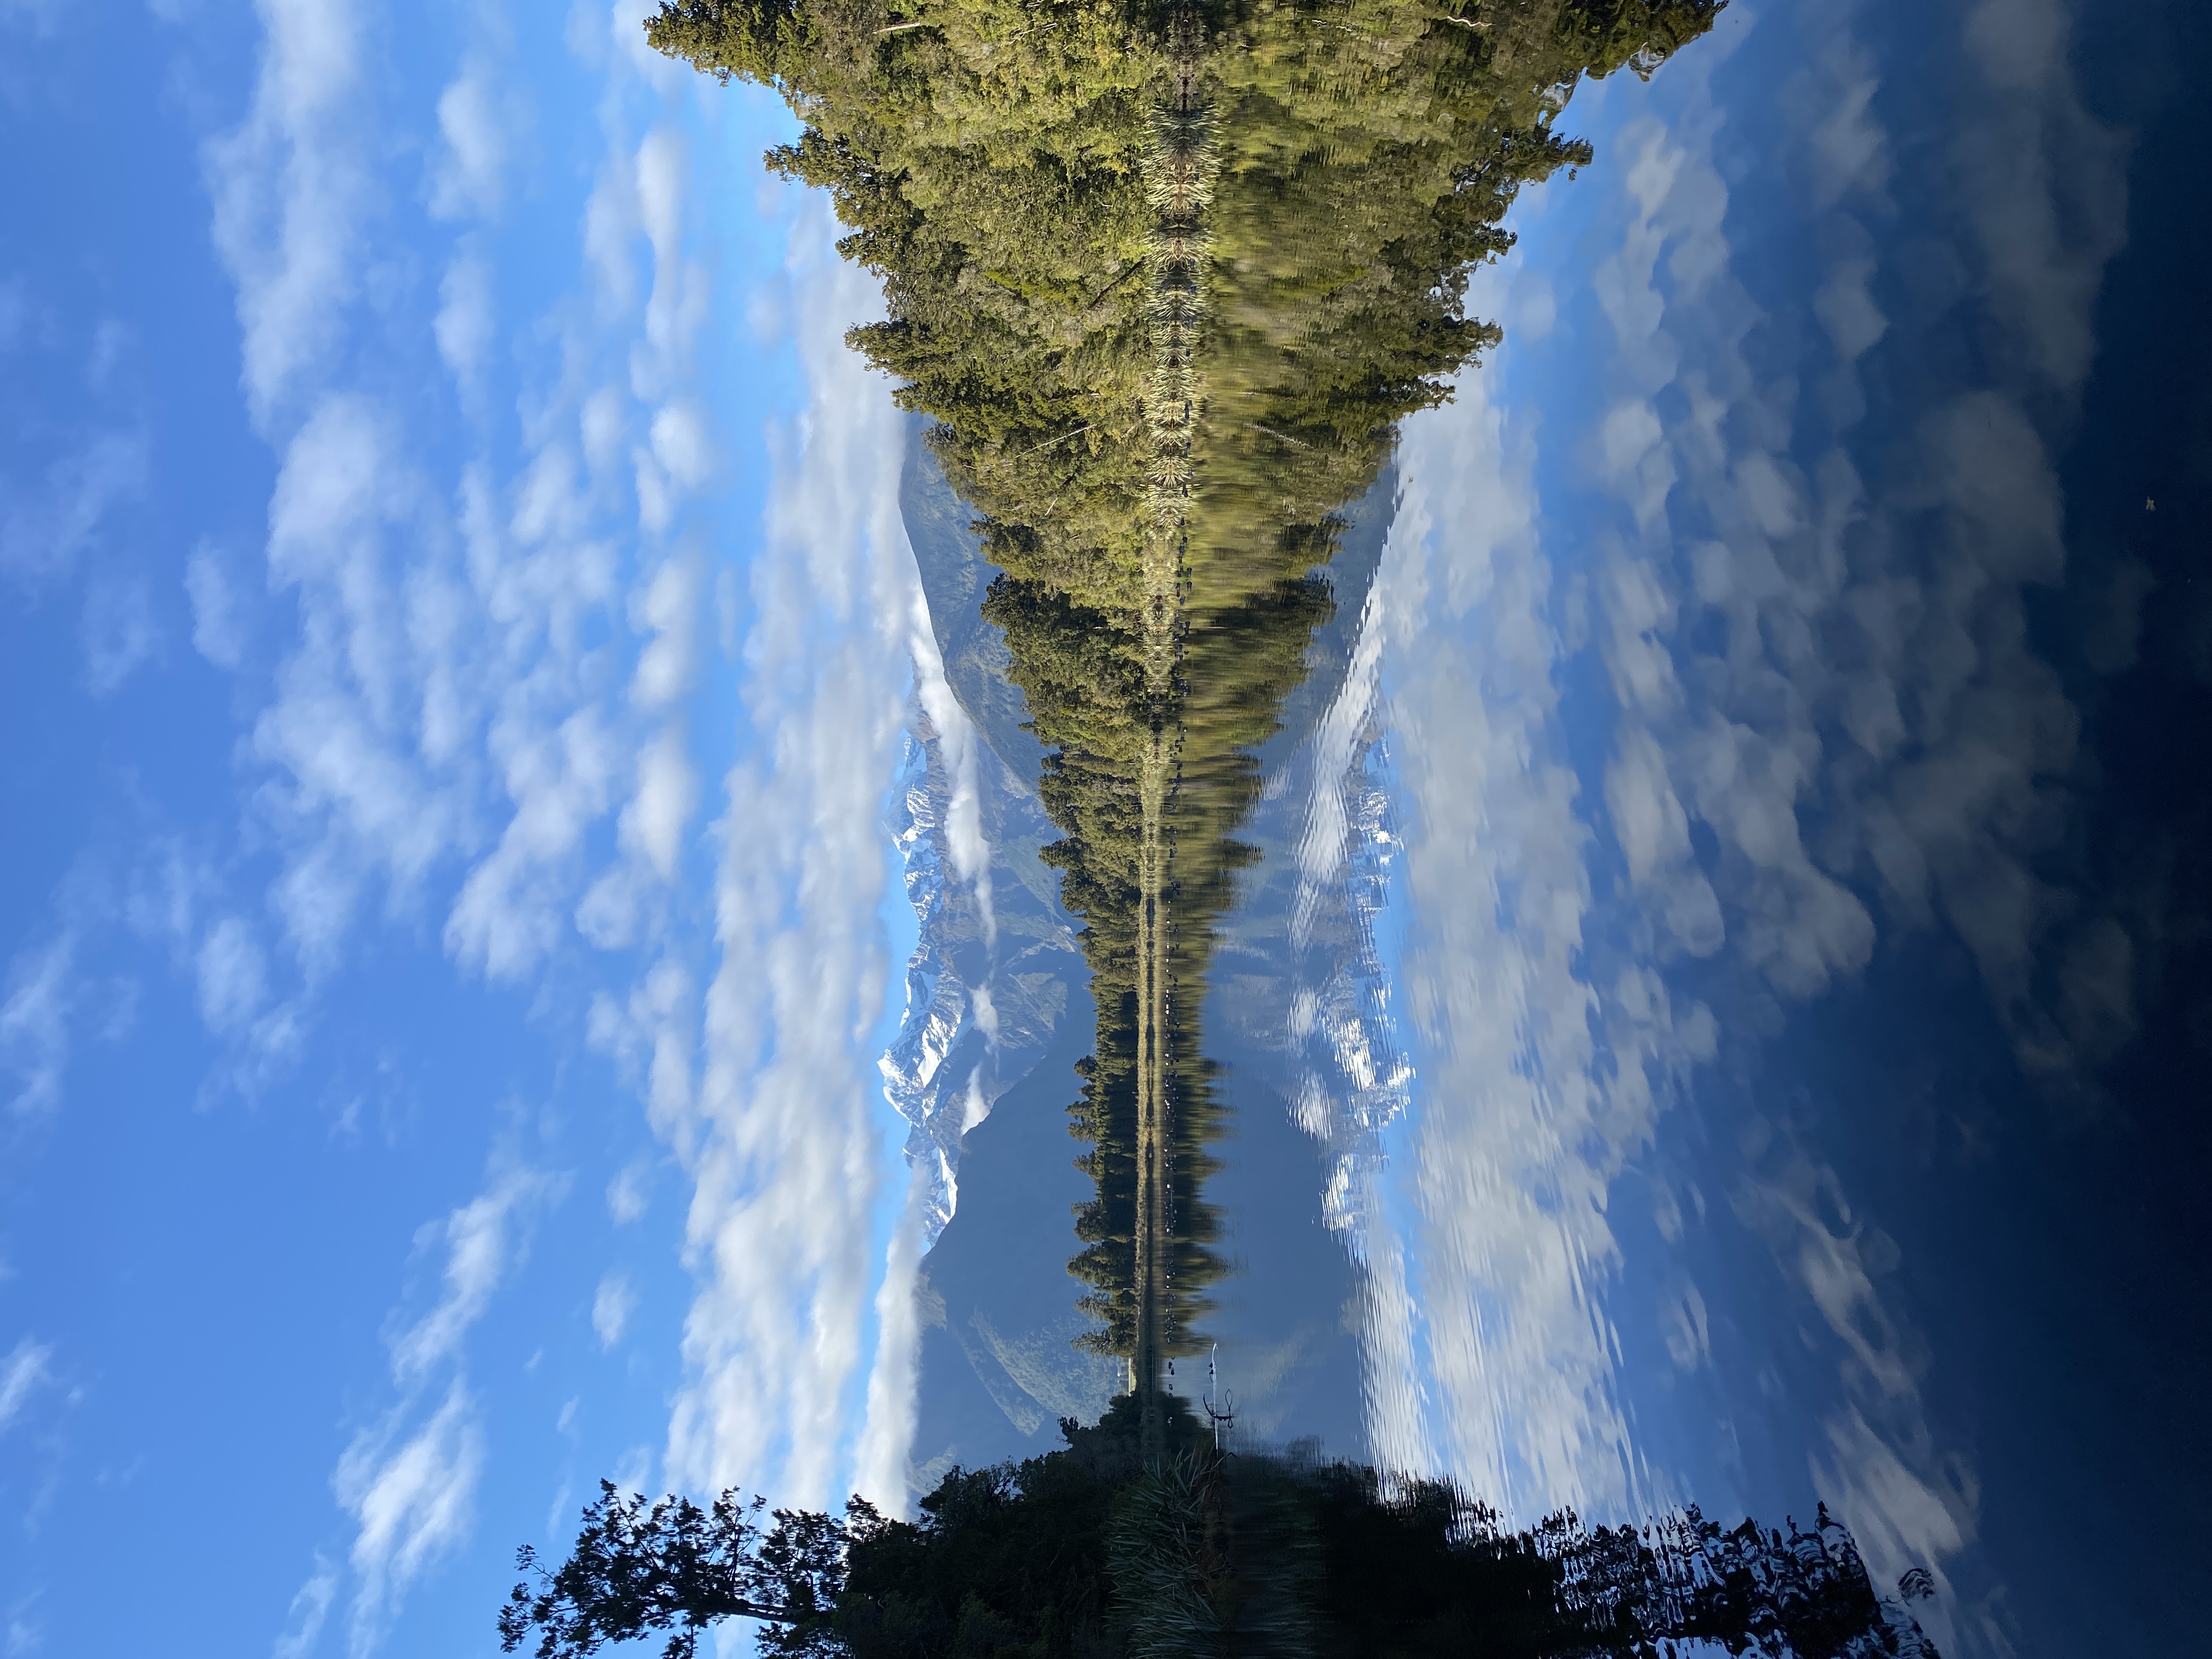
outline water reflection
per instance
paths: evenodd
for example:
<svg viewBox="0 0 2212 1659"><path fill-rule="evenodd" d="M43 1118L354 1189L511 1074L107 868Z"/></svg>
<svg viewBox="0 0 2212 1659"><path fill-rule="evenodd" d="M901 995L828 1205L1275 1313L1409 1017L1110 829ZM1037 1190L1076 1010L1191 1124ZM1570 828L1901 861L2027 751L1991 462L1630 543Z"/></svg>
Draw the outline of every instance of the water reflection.
<svg viewBox="0 0 2212 1659"><path fill-rule="evenodd" d="M2062 580L2061 501L2050 454L2088 368L2081 296L2114 246L2109 143L2051 65L1981 10L1923 104L1972 113L1936 184L1892 178L1857 46L1840 33L1794 43L1819 106L1787 180L1717 155L1701 4L897 9L702 4L655 24L662 47L781 87L809 125L777 165L836 194L850 256L883 273L890 315L853 337L927 426L903 505L930 600L945 695L918 798L975 814L974 893L973 964L923 988L945 1018L899 1066L939 1079L909 1103L952 1218L927 1267L933 1331L989 1399L967 1418L925 1401L918 1479L1022 1446L1124 1395L1151 1453L1165 1446L1196 1354L1226 1343L1257 1434L1323 1433L1392 1468L1450 1468L1522 1519L1565 1504L1629 1515L1697 1496L1763 1508L1817 1477L1850 1503L1882 1576L1944 1567L1979 1526L1975 1468L1930 1427L1926 1334L1889 1291L1929 1189L1898 1183L1879 1224L1880 1140L1832 1133L1868 1099L1940 1090L1937 1042L1881 1044L1884 1014L1817 1000L1883 969L1878 938L1942 928L1961 958L1941 986L1891 971L2077 1117L2109 1106L2085 1079L2134 1030L2128 985L2153 934L2066 870L2079 709L2036 642L2027 585ZM1565 306L1598 361L1553 355L1545 404L1579 440L1575 488L1555 487L1473 376L1451 420L1415 418L1498 332L1472 317L1518 305L1538 340L1554 306L1468 276L1505 246L1516 191L1590 159L1555 121L1577 85L1625 68L1649 76L1680 50L1681 118L1619 134L1623 176ZM2119 558L2083 580L2079 675L2130 665L2147 568ZM1997 134L2039 131L2069 155L2074 241L2037 264L2047 202L1996 160ZM1742 174L1766 191L1765 224L1817 224L1761 290L1721 230ZM1974 228L1905 246L1884 297L1869 222L1942 189L1924 222ZM1928 1115L1912 1158L1980 1158L1996 1115L1972 1100ZM1053 1188L1068 1065L1085 1193ZM1065 1203L1076 1197L1080 1316L1065 1308ZM2008 1640L1983 1589L1984 1645Z"/></svg>
<svg viewBox="0 0 2212 1659"><path fill-rule="evenodd" d="M1710 4L1645 9L1540 5L1441 17L1413 5L1039 14L1012 6L890 21L810 9L749 31L727 13L665 15L654 43L707 65L777 79L810 125L774 164L836 194L848 254L883 274L890 315L852 343L898 380L901 404L933 418L926 441L997 572L981 603L1044 754L1037 792L1060 836L1040 850L1081 931L1097 1023L1073 1120L1096 1194L1076 1216L1087 1348L1121 1359L1148 1437L1159 1437L1171 1364L1202 1352L1210 1288L1224 1274L1218 1217L1205 1194L1226 1108L1200 1022L1222 923L1257 850L1239 838L1262 781L1258 751L1276 735L1335 600L1327 577L1354 503L1374 487L1402 417L1443 398L1444 380L1498 332L1464 314L1468 270L1510 245L1502 223L1519 188L1589 159L1552 120L1579 79L1631 64L1644 74L1711 23ZM1282 1029L1301 1017L1280 992L1250 1025ZM975 715L987 728L1004 720L985 692ZM1310 902L1292 932L1310 938Z"/></svg>

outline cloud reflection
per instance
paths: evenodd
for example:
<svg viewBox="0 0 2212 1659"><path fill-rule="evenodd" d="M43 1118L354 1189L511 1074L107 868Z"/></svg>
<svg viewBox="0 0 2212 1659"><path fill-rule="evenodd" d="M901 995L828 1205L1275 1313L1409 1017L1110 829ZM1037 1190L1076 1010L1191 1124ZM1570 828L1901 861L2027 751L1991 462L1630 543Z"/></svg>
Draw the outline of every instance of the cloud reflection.
<svg viewBox="0 0 2212 1659"><path fill-rule="evenodd" d="M1999 0L1928 20L1959 73L1915 177L1899 177L1882 88L1901 41L1833 7L1723 21L1741 57L1688 60L1598 147L1620 227L1552 340L1512 338L1447 409L1407 423L1404 503L1382 580L1398 627L1385 671L1407 811L1405 975L1421 1072L1406 1164L1437 1455L1523 1515L1562 1502L1615 1512L1669 1497L1680 1407L1623 1370L1624 1330L1654 1318L1623 1296L1655 1297L1662 1350L1688 1371L1711 1366L1710 1282L1623 1251L1677 1250L1708 1190L1768 1252L1767 1267L1815 1317L1835 1365L1809 1471L1884 1574L1951 1559L1974 1537L1975 1480L1922 1399L1926 1344L1882 1280L1897 1248L1855 1208L1844 1179L1784 1117L1754 1119L1738 1162L1716 1152L1655 1221L1622 1212L1625 1172L1648 1166L1666 1114L1768 1040L1788 1010L1855 981L1886 942L1939 929L1965 944L2020 1067L2056 1101L2094 1102L2088 1074L2131 1030L2134 943L2123 916L2055 881L2043 860L2068 819L2080 719L2027 625L2028 589L2065 579L2064 508L2053 463L2094 354L2090 309L2125 222L2122 149L2075 95L2061 9L2037 0ZM1793 62L1784 145L1757 156L1722 123L1722 78ZM1540 433L1517 390L1540 376L1593 386L1589 408L1551 398ZM1776 266L1818 252L1815 282ZM1533 231L1538 270L1565 249Z"/></svg>

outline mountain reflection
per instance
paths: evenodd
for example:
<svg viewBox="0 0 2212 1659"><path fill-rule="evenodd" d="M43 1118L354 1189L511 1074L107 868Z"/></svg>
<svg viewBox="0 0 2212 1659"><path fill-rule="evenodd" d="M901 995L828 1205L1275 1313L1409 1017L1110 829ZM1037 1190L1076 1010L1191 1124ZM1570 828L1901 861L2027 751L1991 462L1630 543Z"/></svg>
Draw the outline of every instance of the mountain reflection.
<svg viewBox="0 0 2212 1659"><path fill-rule="evenodd" d="M1469 270L1511 245L1504 223L1519 188L1590 159L1553 121L1583 77L1652 70L1711 25L1715 0L1534 0L1445 12L1407 1L1216 6L678 3L647 25L663 52L775 86L806 125L770 164L835 194L848 256L881 275L889 314L849 337L896 386L995 572L980 603L1006 653L989 677L947 663L975 725L1013 764L1017 700L1042 757L1036 793L1059 836L1039 852L1080 933L1097 1024L1071 1117L1094 1193L1075 1218L1085 1348L1122 1362L1124 1390L1095 1425L1063 1417L1064 1449L975 1473L952 1468L908 1524L854 1499L845 1517L778 1510L768 1532L730 1495L709 1514L674 1498L652 1507L606 1488L568 1566L516 1589L501 1631L551 1656L660 1628L680 1652L714 1619L750 1615L778 1652L1655 1654L1682 1640L1765 1655L1933 1654L1905 1607L1926 1585L1877 1594L1848 1534L1822 1510L1812 1531L1723 1530L1690 1509L1644 1527L1588 1529L1569 1511L1517 1534L1455 1487L1293 1455L1228 1455L1168 1382L1172 1360L1204 1351L1210 1294L1229 1269L1206 1186L1229 1107L1200 1024L1210 970L1255 848L1244 841L1264 784L1261 754L1317 701L1299 697L1340 599L1330 572L1361 525L1354 592L1372 574L1372 529L1355 509L1386 476L1399 421L1447 398L1449 380L1499 333L1464 310ZM1281 973L1246 975L1237 1019L1290 1025Z"/></svg>
<svg viewBox="0 0 2212 1659"><path fill-rule="evenodd" d="M982 601L1045 754L1038 791L1060 838L1042 850L1082 932L1098 1024L1072 1118L1097 1194L1076 1218L1090 1348L1122 1359L1151 1443L1164 1432L1163 1380L1170 1359L1201 1351L1207 1288L1224 1271L1204 1188L1222 1115L1197 1018L1218 923L1254 852L1237 838L1261 783L1255 751L1274 733L1334 602L1327 574L1352 503L1376 483L1401 417L1446 398L1446 380L1498 332L1463 312L1468 270L1511 245L1504 221L1520 187L1590 159L1553 120L1582 77L1651 70L1711 25L1714 0L1535 0L1447 12L1415 2L1241 6L746 5L689 0L647 23L653 44L705 70L773 83L807 125L770 166L832 192L848 234L840 251L882 276L889 315L849 338L897 384L898 402L934 421L927 440L999 573Z"/></svg>

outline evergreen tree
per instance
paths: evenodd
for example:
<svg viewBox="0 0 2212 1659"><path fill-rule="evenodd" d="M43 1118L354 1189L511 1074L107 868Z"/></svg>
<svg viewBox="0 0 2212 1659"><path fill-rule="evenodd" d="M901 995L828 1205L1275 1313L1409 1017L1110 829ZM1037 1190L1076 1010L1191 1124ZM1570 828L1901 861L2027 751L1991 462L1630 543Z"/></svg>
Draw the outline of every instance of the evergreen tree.
<svg viewBox="0 0 2212 1659"><path fill-rule="evenodd" d="M1135 1399L1126 1395L1097 1426L1063 1422L1066 1449L1012 1465L947 1474L912 1522L890 1521L855 1498L843 1516L779 1510L764 1531L761 1507L727 1493L708 1511L677 1498L648 1504L603 1486L568 1563L550 1574L520 1552L535 1580L517 1586L499 1625L507 1652L532 1643L538 1659L581 1659L611 1644L665 1631L670 1659L690 1659L700 1632L732 1616L756 1619L769 1652L895 1659L1083 1659L1314 1655L1344 1659L1656 1659L1667 1644L1694 1639L1759 1659L1938 1659L1905 1607L1875 1593L1848 1532L1822 1509L1814 1531L1766 1531L1749 1521L1728 1532L1690 1509L1641 1528L1587 1528L1570 1512L1517 1532L1447 1482L1388 1480L1363 1466L1215 1451L1184 1412L1171 1414L1166 1458L1145 1463Z"/></svg>
<svg viewBox="0 0 2212 1659"><path fill-rule="evenodd" d="M1000 573L985 600L1048 757L1039 790L1062 837L1043 851L1083 931L1099 1024L1071 1120L1097 1191L1075 1222L1094 1347L1130 1358L1133 1388L1151 1391L1164 1358L1200 1349L1206 1286L1221 1271L1202 1188L1220 1125L1196 1018L1215 927L1251 854L1236 837L1260 785L1253 753L1272 734L1331 603L1326 574L1346 507L1375 482L1402 417L1448 398L1449 380L1498 331L1465 314L1468 270L1511 246L1504 222L1518 189L1591 159L1555 122L1582 78L1655 67L1711 26L1717 0L667 0L645 27L652 45L708 72L774 86L805 125L770 165L831 193L848 234L840 249L882 277L888 315L849 337L933 425L927 439Z"/></svg>

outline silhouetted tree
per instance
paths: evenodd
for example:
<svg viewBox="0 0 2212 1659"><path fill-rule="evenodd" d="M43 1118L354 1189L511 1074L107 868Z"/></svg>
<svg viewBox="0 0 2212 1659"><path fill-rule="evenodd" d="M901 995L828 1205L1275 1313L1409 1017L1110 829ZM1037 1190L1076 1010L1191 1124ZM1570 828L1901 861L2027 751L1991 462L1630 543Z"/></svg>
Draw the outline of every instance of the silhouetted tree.
<svg viewBox="0 0 2212 1659"><path fill-rule="evenodd" d="M776 1510L765 1533L758 1523L765 1502L745 1503L726 1492L707 1510L686 1498L666 1498L651 1504L602 1480L600 1498L584 1510L582 1528L569 1559L555 1572L544 1571L529 1546L518 1551L518 1564L536 1580L516 1584L498 1621L504 1651L514 1651L536 1633L538 1659L580 1659L607 1645L668 1630L667 1659L692 1659L699 1632L731 1617L763 1620L769 1651L797 1655L839 1652L827 1626L844 1578L848 1542L878 1522L865 1500L853 1499L844 1523L814 1512Z"/></svg>
<svg viewBox="0 0 2212 1659"><path fill-rule="evenodd" d="M507 1651L537 1637L538 1659L580 1659L608 1644L667 1630L669 1655L689 1659L700 1631L732 1616L762 1620L767 1651L883 1659L962 1659L988 1655L1080 1659L1327 1655L1351 1659L1658 1659L1670 1644L1698 1640L1755 1659L1938 1659L1909 1612L1875 1593L1848 1532L1822 1509L1813 1530L1765 1531L1750 1521L1728 1531L1690 1509L1639 1527L1587 1528L1570 1512L1518 1532L1448 1482L1386 1479L1370 1468L1298 1455L1219 1455L1184 1409L1172 1412L1164 1459L1140 1465L1137 1402L1125 1395L1096 1427L1062 1421L1067 1449L1017 1464L947 1474L912 1522L889 1521L856 1498L843 1516L780 1510L763 1531L761 1505L726 1494L708 1511L672 1498L651 1505L604 1486L567 1565L516 1589L499 1623Z"/></svg>

